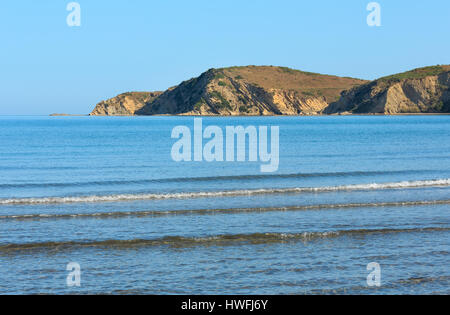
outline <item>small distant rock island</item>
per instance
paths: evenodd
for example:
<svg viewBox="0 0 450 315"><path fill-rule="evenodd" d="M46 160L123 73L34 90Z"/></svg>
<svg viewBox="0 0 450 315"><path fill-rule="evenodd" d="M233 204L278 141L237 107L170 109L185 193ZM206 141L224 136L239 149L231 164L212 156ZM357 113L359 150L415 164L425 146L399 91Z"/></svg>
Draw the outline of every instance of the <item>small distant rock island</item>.
<svg viewBox="0 0 450 315"><path fill-rule="evenodd" d="M240 116L285 115L318 115L379 114L392 115L397 114L450 113L450 65L429 66L371 81L306 72L283 67L265 66L251 66L210 69L198 77L184 82L163 92L128 92L98 103L90 115L97 116L169 115Z"/></svg>
<svg viewBox="0 0 450 315"><path fill-rule="evenodd" d="M55 113L48 115L54 117L59 117L64 116L62 117L69 116L83 116L83 115L69 114L63 113ZM85 116L86 116L85 114L84 117Z"/></svg>

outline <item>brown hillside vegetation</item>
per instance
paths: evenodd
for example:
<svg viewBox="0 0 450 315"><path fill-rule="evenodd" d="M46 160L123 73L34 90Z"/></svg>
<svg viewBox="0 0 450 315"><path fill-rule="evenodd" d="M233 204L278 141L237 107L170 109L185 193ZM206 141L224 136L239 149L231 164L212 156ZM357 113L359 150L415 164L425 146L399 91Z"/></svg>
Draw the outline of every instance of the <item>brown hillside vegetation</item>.
<svg viewBox="0 0 450 315"><path fill-rule="evenodd" d="M360 85L368 81L350 78L334 76L296 70L285 67L261 66L248 66L246 67L233 67L221 69L226 75L236 79L240 79L259 86L267 90L274 89L296 91L300 92L305 96L323 96L330 100L337 100L341 91L346 90L352 87Z"/></svg>

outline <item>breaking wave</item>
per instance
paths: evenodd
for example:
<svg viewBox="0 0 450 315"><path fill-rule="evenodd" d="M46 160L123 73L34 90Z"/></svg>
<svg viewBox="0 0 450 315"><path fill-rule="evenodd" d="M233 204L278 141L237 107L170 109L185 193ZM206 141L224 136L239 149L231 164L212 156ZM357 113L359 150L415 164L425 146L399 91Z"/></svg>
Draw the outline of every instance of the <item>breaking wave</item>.
<svg viewBox="0 0 450 315"><path fill-rule="evenodd" d="M0 205L40 204L84 203L129 201L150 200L173 199L200 198L227 197L272 194L297 193L315 193L339 191L379 190L388 189L404 189L443 186L450 186L450 179L438 179L434 180L408 181L388 183L382 183L362 184L337 186L315 187L284 188L274 189L233 190L227 191L193 192L187 192L160 194L151 193L149 194L126 194L82 196L52 197L26 198L20 198L0 199Z"/></svg>
<svg viewBox="0 0 450 315"><path fill-rule="evenodd" d="M71 213L59 214L35 214L13 215L8 215L0 216L0 220L22 220L61 219L87 219L92 218L101 219L131 217L156 217L167 216L190 215L204 215L227 214L252 213L253 212L277 212L302 211L328 209L368 208L373 207L397 207L418 206L441 205L450 204L450 200L435 200L433 201L412 201L394 202L372 203L327 204L309 205L299 206L277 207L232 208L228 209L194 209L190 210L146 211L120 211L92 213L83 213L75 214Z"/></svg>

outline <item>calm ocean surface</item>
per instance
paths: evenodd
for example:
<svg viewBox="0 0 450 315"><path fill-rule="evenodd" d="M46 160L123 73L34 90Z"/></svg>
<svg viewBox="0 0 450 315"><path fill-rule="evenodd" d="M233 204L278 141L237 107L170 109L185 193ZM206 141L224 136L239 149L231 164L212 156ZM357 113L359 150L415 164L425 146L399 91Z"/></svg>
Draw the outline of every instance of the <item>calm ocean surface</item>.
<svg viewBox="0 0 450 315"><path fill-rule="evenodd" d="M171 160L172 129L179 125L194 126L192 117L0 117L0 294L22 293L81 294L317 294L450 294L450 116L423 116L381 117L357 116L351 117L301 117L203 118L203 126L280 126L280 165L277 173L260 173L260 162L188 162L178 163ZM367 286L367 265L373 261L381 265L381 287L373 288ZM81 267L81 287L68 287L66 265L76 261Z"/></svg>

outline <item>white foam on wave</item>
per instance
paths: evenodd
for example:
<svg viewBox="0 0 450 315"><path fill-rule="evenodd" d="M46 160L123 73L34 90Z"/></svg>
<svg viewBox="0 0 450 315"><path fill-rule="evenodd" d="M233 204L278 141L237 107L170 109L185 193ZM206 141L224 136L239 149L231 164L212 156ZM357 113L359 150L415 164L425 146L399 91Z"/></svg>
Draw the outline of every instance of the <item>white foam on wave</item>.
<svg viewBox="0 0 450 315"><path fill-rule="evenodd" d="M378 183L320 187L307 187L291 188L269 189L240 190L224 191L200 192L188 192L161 194L127 194L80 196L54 197L26 198L20 198L0 199L0 205L38 204L53 204L76 203L114 202L125 201L153 200L172 199L203 198L252 195L265 194L300 193L314 193L338 191L376 190L391 189L403 189L429 187L444 186L450 186L450 179L438 179L434 180L407 181L388 183Z"/></svg>

